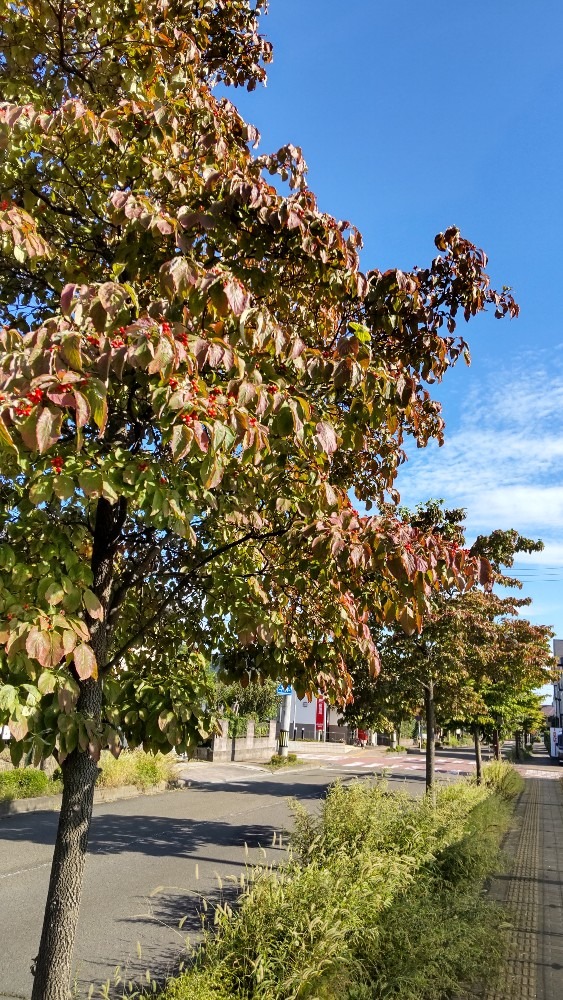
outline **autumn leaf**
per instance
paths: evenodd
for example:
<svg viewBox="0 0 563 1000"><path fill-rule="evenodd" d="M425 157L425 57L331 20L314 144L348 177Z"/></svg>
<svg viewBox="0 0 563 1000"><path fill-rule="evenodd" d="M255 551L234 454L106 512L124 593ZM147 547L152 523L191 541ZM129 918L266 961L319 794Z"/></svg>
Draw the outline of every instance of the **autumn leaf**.
<svg viewBox="0 0 563 1000"><path fill-rule="evenodd" d="M98 669L95 656L90 646L85 643L81 643L75 647L73 654L73 662L78 675L82 681L86 680L91 677L94 679L98 677Z"/></svg>

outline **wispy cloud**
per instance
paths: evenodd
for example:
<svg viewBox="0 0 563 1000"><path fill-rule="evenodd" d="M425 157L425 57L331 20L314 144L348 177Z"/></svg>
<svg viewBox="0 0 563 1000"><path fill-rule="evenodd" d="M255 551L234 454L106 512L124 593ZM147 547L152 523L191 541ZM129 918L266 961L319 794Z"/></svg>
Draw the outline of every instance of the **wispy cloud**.
<svg viewBox="0 0 563 1000"><path fill-rule="evenodd" d="M534 537L542 537L546 545L545 552L526 557L525 561L563 567L563 492L563 374L559 374L560 351L529 353L516 358L511 365L498 369L477 387L473 388L461 405L457 426L449 429L442 449L433 445L421 451L411 450L409 462L401 469L398 485L403 501L409 505L431 497L443 497L448 504L465 507L468 513L468 526L471 533L489 532L495 528L515 528Z"/></svg>

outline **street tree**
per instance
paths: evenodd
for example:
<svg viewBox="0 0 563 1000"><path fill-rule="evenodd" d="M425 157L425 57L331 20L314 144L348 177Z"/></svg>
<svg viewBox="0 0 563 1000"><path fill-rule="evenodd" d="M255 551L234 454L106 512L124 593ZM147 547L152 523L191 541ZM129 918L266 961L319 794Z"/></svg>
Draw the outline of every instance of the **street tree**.
<svg viewBox="0 0 563 1000"><path fill-rule="evenodd" d="M4 325L0 335L0 722L9 725L14 763L56 755L63 773L63 799L33 991L34 1000L66 999L99 753L105 746L117 753L123 736L133 746L186 749L210 731L205 660L210 652L253 643L261 648L252 673L294 679L300 690L331 689L343 702L350 696L350 658L359 648L373 672L378 658L368 624L368 602L375 619L417 628L435 587L487 578L488 563L392 516L359 517L347 498L351 486L366 504L381 502L392 486L407 434L422 445L444 433L439 405L427 391L468 348L455 326L490 306L498 317L518 312L510 293L490 289L485 256L452 227L436 238L438 254L425 269L359 272L357 229L318 210L300 150L290 145L270 155L252 152L259 135L215 89L217 83L253 88L263 80L272 51L257 29L262 0L78 2L0 1L0 318Z"/></svg>
<svg viewBox="0 0 563 1000"><path fill-rule="evenodd" d="M493 690L502 690L505 697L518 698L549 681L552 658L548 649L552 631L548 626L534 625L519 616L521 609L530 603L529 598L501 597L497 591L476 585L467 589L454 586L437 591L426 607L420 632L412 629L408 635L398 623L381 626L374 623L383 668L375 681L370 676L365 663L359 663L354 671L354 702L345 709L345 716L351 723L378 724L423 710L426 724L426 788L430 792L434 785L435 763L435 734L437 722L465 721L473 730L480 779L480 726L491 721L487 700ZM488 536L479 536L470 551L489 558L496 586L516 586L518 582L505 574L517 553L536 551L543 544L526 538L513 531L497 531ZM434 532L450 539L453 546L465 544L462 510L443 510L439 502L432 501L418 507L414 514L402 508L402 516L413 526L433 527Z"/></svg>

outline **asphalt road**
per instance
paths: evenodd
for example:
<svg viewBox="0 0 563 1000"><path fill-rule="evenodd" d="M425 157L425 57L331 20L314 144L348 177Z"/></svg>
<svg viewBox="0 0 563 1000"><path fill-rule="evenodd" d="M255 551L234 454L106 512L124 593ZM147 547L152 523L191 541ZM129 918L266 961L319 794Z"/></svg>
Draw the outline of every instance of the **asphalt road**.
<svg viewBox="0 0 563 1000"><path fill-rule="evenodd" d="M193 784L185 789L95 807L75 951L75 984L80 995L86 995L89 984L101 985L120 967L122 978L138 980L148 968L157 979L174 969L187 935L197 935L201 926L201 896L212 901L233 890L247 860L259 860L265 849L269 857L284 856L285 833L292 823L287 797L293 796L311 808L317 806L328 785L340 775L345 781L374 772L377 761L364 757L357 760L311 762L307 766L275 774L240 765L187 765L185 776L193 779ZM17 815L0 821L0 997L30 997L31 990L30 962L37 951L58 815L47 811ZM395 774L391 777L414 793L423 791L422 774ZM177 925L183 917L185 921L180 932Z"/></svg>

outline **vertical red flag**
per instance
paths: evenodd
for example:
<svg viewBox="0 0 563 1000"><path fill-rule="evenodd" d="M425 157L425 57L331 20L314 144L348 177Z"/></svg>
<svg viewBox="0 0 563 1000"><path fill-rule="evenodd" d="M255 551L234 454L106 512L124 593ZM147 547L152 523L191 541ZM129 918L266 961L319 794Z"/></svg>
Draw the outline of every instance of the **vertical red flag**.
<svg viewBox="0 0 563 1000"><path fill-rule="evenodd" d="M324 731L325 725L325 702L323 696L317 698L316 703L316 732Z"/></svg>

